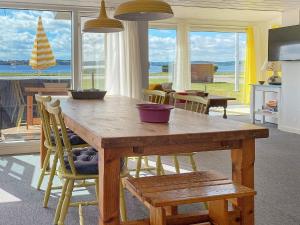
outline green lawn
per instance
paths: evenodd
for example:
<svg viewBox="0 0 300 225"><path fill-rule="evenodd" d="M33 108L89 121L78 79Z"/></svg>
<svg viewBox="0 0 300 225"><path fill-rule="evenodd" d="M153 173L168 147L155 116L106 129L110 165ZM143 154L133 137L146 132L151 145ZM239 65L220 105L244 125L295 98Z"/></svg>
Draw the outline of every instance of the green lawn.
<svg viewBox="0 0 300 225"><path fill-rule="evenodd" d="M217 82L213 83L192 83L191 89L196 90L202 90L207 92L211 94L224 96L233 97L237 99L237 102L242 102L242 91L239 91L238 92L234 91L234 84L232 83L220 82ZM161 77L157 78L150 78L149 81L152 84L157 84L166 82L170 82L169 81L167 76L163 78ZM241 83L240 88L240 90L244 89L242 84ZM223 75L232 75L228 73ZM151 77L156 76L152 74L151 74ZM162 76L164 75L159 75Z"/></svg>
<svg viewBox="0 0 300 225"><path fill-rule="evenodd" d="M224 96L233 97L237 99L237 102L242 102L242 91L243 87L244 86L240 85L240 91L236 92L235 90L234 92L234 85L233 83L217 82L215 83L206 83L208 84L200 83L192 83L192 89L195 90L203 90L211 94Z"/></svg>

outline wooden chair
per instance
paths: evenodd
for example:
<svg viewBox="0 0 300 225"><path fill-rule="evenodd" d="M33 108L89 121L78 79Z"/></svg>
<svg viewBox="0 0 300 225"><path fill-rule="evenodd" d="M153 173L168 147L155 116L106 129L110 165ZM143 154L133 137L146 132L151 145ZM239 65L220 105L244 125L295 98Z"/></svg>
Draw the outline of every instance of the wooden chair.
<svg viewBox="0 0 300 225"><path fill-rule="evenodd" d="M52 190L61 189L61 186L57 186L53 187L53 180L57 172L58 152L57 154L53 133L51 130L47 130L46 125L50 126L49 115L45 108L45 104L49 103L51 100L51 96L43 96L36 93L35 97L37 104L38 110L41 120L41 124L45 139L44 143L43 143L47 150L47 151L41 170L40 175L38 180L37 189L40 190L42 184L45 176L49 176L49 178L44 196L43 207L47 207L50 195ZM73 133L68 133L76 136L71 140L77 140L76 145L74 141L72 147L75 148L87 147L88 145L81 139ZM90 186L95 184L86 181L80 184L76 184L77 187L85 187ZM50 160L51 154L55 154L54 155L51 167L50 165Z"/></svg>
<svg viewBox="0 0 300 225"><path fill-rule="evenodd" d="M80 181L93 179L96 183L96 195L98 199L98 176L98 155L95 149L89 148L84 148L73 150L68 136L61 109L59 100L54 101L56 102L46 104L46 110L49 114L50 119L50 123L46 123L46 126L50 125L51 126L46 128L48 133L52 130L55 137L56 149L60 165L60 174L64 182L61 196L59 200L54 219L54 224L63 225L69 206L75 206L79 207L80 224L83 225L84 222L82 214L82 206L97 205L99 201L81 202L76 202L72 203L70 202L72 195L75 181ZM124 195L124 190L122 182L120 182L120 204L121 218L124 222L126 219L126 209ZM74 162L74 159L78 154L83 155L87 155L92 159L91 163L84 162L81 166L79 161ZM127 177L128 173L126 169L122 167L121 172L122 170L121 178Z"/></svg>
<svg viewBox="0 0 300 225"><path fill-rule="evenodd" d="M160 156L157 156L156 159L156 166L154 167L150 167L148 161L148 157L146 156L142 156L144 157L138 157L137 159L137 163L135 171L135 177L139 177L140 173L140 171L151 171L156 170L156 175L163 175L165 174ZM163 91L157 90L143 90L144 100L154 103L159 104L165 104L167 93ZM142 167L142 161L144 161L144 167Z"/></svg>
<svg viewBox="0 0 300 225"><path fill-rule="evenodd" d="M144 100L146 100L153 103L162 104L166 104L167 94L166 92L158 90L151 90L145 89L144 91L143 89Z"/></svg>
<svg viewBox="0 0 300 225"><path fill-rule="evenodd" d="M234 207L233 211L229 212L228 205L228 199L241 199L254 196L256 192L249 188L235 183L223 176L213 171L202 171L200 172L195 172L160 176L156 176L137 178L129 178L125 179L125 187L145 205L150 211L150 225L183 224L202 224L225 225L234 224L229 221L239 221L240 213L238 208ZM203 202L208 202L208 216L206 212L200 212L196 214L183 214L179 215L177 211L177 206L184 204L201 203ZM134 224L139 224L140 221L130 221ZM231 215L236 215L236 218L231 218Z"/></svg>
<svg viewBox="0 0 300 225"><path fill-rule="evenodd" d="M199 96L185 95L181 95L177 93L176 92L173 96L174 102L174 107L177 108L182 108L186 110L198 113L204 114L208 114L209 110L209 100ZM176 172L176 173L180 173L180 167L179 163L178 156L185 156L189 157L192 168L193 171L197 171L197 166L195 162L194 157L195 153L183 153L185 154L175 155L173 156L174 160L174 164Z"/></svg>

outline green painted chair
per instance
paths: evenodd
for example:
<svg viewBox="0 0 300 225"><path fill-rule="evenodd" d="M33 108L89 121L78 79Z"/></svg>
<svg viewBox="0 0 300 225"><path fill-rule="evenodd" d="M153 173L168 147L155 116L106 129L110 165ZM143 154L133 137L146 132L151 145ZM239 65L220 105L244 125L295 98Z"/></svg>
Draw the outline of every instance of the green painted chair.
<svg viewBox="0 0 300 225"><path fill-rule="evenodd" d="M142 157L137 157L137 162L136 169L132 169L135 171L135 177L139 177L141 171L146 171L150 172L154 170L156 171L156 175L163 175L165 174L162 163L161 158L161 156L156 156L156 166L154 167L149 166L148 157L146 156L140 156ZM157 90L150 90L145 89L143 92L144 100L154 103L159 104L164 104L166 103L167 93L163 91ZM144 162L144 167L142 167L142 162Z"/></svg>
<svg viewBox="0 0 300 225"><path fill-rule="evenodd" d="M97 205L99 201L79 202L71 202L71 199L75 182L87 180L95 180L96 195L98 200L98 183L99 179L98 170L98 155L95 149L88 147L74 150L71 145L67 132L62 113L59 100L52 103L47 103L45 108L49 115L50 121L46 121L45 126L47 135L48 134L53 131L55 138L56 150L60 165L60 175L64 182L61 196L59 200L54 219L54 224L63 225L68 211L68 207L79 207L79 212L80 224L83 225L84 221L82 213L82 206ZM120 212L122 221L127 221L124 193L124 188L122 182L120 182ZM127 177L128 175L127 169L122 167L121 178ZM82 159L86 156L88 161Z"/></svg>
<svg viewBox="0 0 300 225"><path fill-rule="evenodd" d="M185 95L181 95L177 93L176 92L173 96L174 102L174 107L177 108L181 108L190 111L203 114L208 114L209 110L209 103L210 105L209 99L204 98L199 96ZM183 154L175 155L173 156L175 169L178 174L180 173L180 167L179 163L178 156L184 156L189 157L189 158L191 165L193 171L197 171L197 166L195 162L194 157L195 153L185 153Z"/></svg>
<svg viewBox="0 0 300 225"><path fill-rule="evenodd" d="M49 177L44 197L43 207L47 207L50 196L52 190L61 189L63 186L53 186L53 181L55 176L59 175L57 169L58 156L57 153L54 142L54 137L52 132L47 130L45 126L48 121L49 123L49 115L45 108L45 104L51 101L51 96L43 96L39 94L36 94L35 97L37 104L38 110L41 120L42 129L44 133L45 138L44 145L46 147L47 151L41 170L40 175L38 181L37 188L39 191L44 180L45 176L50 176ZM72 140L77 144L72 145L73 148L77 148L84 147L88 146L85 142L75 135ZM76 187L85 187L89 186L94 185L94 182L85 181L79 184L76 184ZM51 155L54 155L51 163ZM74 133L69 133L69 135Z"/></svg>

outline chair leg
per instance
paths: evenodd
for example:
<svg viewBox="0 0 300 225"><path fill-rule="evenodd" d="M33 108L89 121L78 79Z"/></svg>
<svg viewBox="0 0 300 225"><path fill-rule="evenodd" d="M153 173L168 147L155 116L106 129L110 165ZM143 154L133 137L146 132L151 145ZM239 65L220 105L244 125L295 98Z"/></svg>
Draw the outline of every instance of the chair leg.
<svg viewBox="0 0 300 225"><path fill-rule="evenodd" d="M149 165L148 156L144 156L143 158L144 162L146 168L149 168Z"/></svg>
<svg viewBox="0 0 300 225"><path fill-rule="evenodd" d="M139 177L142 164L142 158L140 155L137 159L137 163L136 168L135 178L138 178Z"/></svg>
<svg viewBox="0 0 300 225"><path fill-rule="evenodd" d="M69 181L69 179L66 179L63 185L63 186L60 198L59 197L59 201L56 209L54 220L54 224L58 224L58 221L60 216L62 205L63 204L66 192Z"/></svg>
<svg viewBox="0 0 300 225"><path fill-rule="evenodd" d="M44 197L43 207L46 208L48 204L49 198L51 193L53 182L53 180L55 176L58 159L58 157L57 153L55 153L52 166L50 172L49 179Z"/></svg>
<svg viewBox="0 0 300 225"><path fill-rule="evenodd" d="M79 221L80 219L79 223L80 225L84 225L84 220L82 206L83 205L79 204Z"/></svg>
<svg viewBox="0 0 300 225"><path fill-rule="evenodd" d="M23 114L24 114L25 106L23 105L18 106L21 107L19 109L17 118L16 123L16 127L19 128L20 128L22 120Z"/></svg>
<svg viewBox="0 0 300 225"><path fill-rule="evenodd" d="M120 183L120 210L121 220L122 222L126 222L127 220L126 204L125 196L125 192L124 187L122 181Z"/></svg>
<svg viewBox="0 0 300 225"><path fill-rule="evenodd" d="M178 159L177 155L174 155L173 157L175 169L177 174L180 174L180 168Z"/></svg>
<svg viewBox="0 0 300 225"><path fill-rule="evenodd" d="M45 174L47 170L50 160L51 152L52 151L48 149L47 152L46 156L44 160L41 172L39 178L37 186L37 189L40 190L43 180L45 176Z"/></svg>
<svg viewBox="0 0 300 225"><path fill-rule="evenodd" d="M195 173L197 170L197 168L196 163L194 159L194 155L192 153L190 156L189 154L190 161L192 168L192 169Z"/></svg>
<svg viewBox="0 0 300 225"><path fill-rule="evenodd" d="M156 159L156 174L159 175L163 175L165 174L162 163L161 158L162 157L158 155Z"/></svg>
<svg viewBox="0 0 300 225"><path fill-rule="evenodd" d="M95 191L97 200L99 201L99 180L97 179L95 179Z"/></svg>
<svg viewBox="0 0 300 225"><path fill-rule="evenodd" d="M70 198L71 200L74 184L74 180L70 180L68 184L68 185L65 196L64 200L62 205L61 212L58 222L58 225L64 225L64 223L68 210L70 202Z"/></svg>

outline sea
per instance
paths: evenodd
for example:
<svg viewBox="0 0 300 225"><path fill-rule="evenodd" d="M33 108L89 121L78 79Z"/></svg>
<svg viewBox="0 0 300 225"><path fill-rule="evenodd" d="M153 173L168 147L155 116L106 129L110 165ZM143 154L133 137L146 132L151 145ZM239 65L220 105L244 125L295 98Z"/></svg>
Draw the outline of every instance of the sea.
<svg viewBox="0 0 300 225"><path fill-rule="evenodd" d="M31 74L38 73L37 70L32 69L30 66L26 65L0 65L0 73L25 73ZM58 66L51 67L47 69L42 71L43 74L53 74L53 73L57 74L62 74L71 73L71 66L69 65L56 65ZM235 69L234 65L218 65L218 72L233 72L236 70ZM162 66L152 65L150 65L149 72L150 73L157 73L162 72Z"/></svg>

